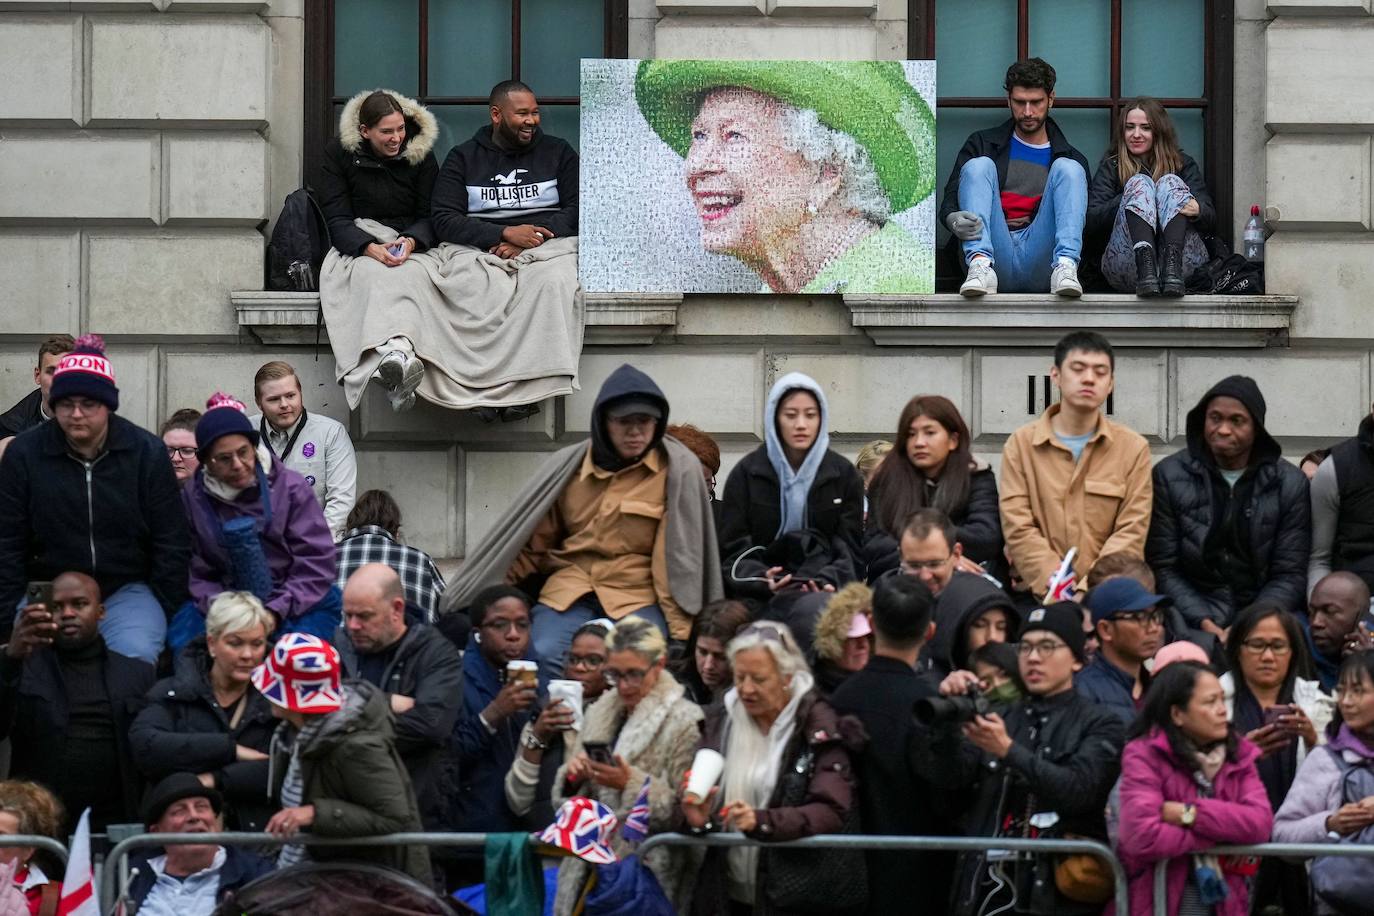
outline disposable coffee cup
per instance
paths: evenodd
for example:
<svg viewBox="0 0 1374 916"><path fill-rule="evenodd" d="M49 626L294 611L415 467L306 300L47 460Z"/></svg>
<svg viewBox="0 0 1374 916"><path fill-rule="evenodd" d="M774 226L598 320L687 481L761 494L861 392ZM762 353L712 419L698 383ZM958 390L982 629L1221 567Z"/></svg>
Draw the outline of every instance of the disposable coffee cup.
<svg viewBox="0 0 1374 916"><path fill-rule="evenodd" d="M698 750L692 763L690 775L684 794L684 799L696 803L702 802L717 783L723 773L724 759L720 753L714 750L703 748Z"/></svg>
<svg viewBox="0 0 1374 916"><path fill-rule="evenodd" d="M507 683L514 682L521 682L530 687L537 687L537 665L534 661L520 660L512 660L507 663L506 670L506 677Z"/></svg>
<svg viewBox="0 0 1374 916"><path fill-rule="evenodd" d="M573 711L574 718L570 727L575 730L581 730L583 719L583 685L581 681L557 679L550 681L548 687L549 703L560 700Z"/></svg>

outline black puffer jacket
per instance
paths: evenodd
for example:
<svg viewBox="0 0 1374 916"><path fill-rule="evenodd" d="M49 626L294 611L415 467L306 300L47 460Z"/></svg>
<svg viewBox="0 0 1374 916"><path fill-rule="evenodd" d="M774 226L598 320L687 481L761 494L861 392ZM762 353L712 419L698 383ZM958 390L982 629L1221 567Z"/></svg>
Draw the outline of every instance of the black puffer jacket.
<svg viewBox="0 0 1374 916"><path fill-rule="evenodd" d="M1003 543L998 492L995 476L991 468L979 463L970 474L968 496L964 505L951 515L951 521L958 527L957 540L962 545L963 555L980 564L996 577L1001 578L1004 566ZM870 487L868 494L869 506L863 548L863 558L867 568L868 581L872 582L900 565L900 532L889 532L878 522L880 506L884 497L880 488Z"/></svg>
<svg viewBox="0 0 1374 916"><path fill-rule="evenodd" d="M780 483L764 446L760 446L737 463L726 482L719 535L726 592L733 597L748 597L766 601L772 596L765 582L733 580L731 572L736 560L750 548L772 544L781 524ZM816 577L837 587L859 578L862 529L863 485L861 476L851 463L834 451L826 451L807 496L807 527L828 539L830 556ZM734 574L741 578L762 577L769 565L761 560L762 551L756 551L740 560Z"/></svg>
<svg viewBox="0 0 1374 916"><path fill-rule="evenodd" d="M439 166L432 150L439 137L438 121L420 104L396 93L389 93L402 105L407 134L397 158L377 159L359 128L359 109L371 90L355 95L345 106L340 117L339 136L327 142L319 189L320 204L326 218L333 246L344 255L359 256L375 238L353 224L356 217L374 220L416 240L416 251L437 245L430 217L430 201Z"/></svg>
<svg viewBox="0 0 1374 916"><path fill-rule="evenodd" d="M203 636L190 643L177 658L174 675L155 684L147 695L146 704L129 729L129 740L137 767L151 784L175 772L212 773L218 787L232 807L231 825L240 830L261 831L275 809L268 799L268 761L238 761L236 747L241 745L266 754L279 721L272 715L270 703L250 684L244 698L246 705L236 725L230 728L230 718L216 701L210 679L211 662Z"/></svg>
<svg viewBox="0 0 1374 916"><path fill-rule="evenodd" d="M1187 415L1187 447L1160 462L1153 470L1154 498L1152 521L1146 545L1146 558L1156 574L1160 591L1174 600L1175 625L1197 630L1205 619L1227 628L1240 608L1259 601L1297 612L1303 608L1311 542L1309 484L1302 471L1282 458L1279 444L1264 430L1265 404L1257 386L1250 378L1233 376L1215 385ZM1203 427L1208 402L1224 394L1245 403L1257 427L1249 467L1232 490L1227 486L1204 439Z"/></svg>
<svg viewBox="0 0 1374 916"><path fill-rule="evenodd" d="M1103 156L1091 180L1085 228L1085 240L1099 248L1104 247L1114 225L1121 202L1124 187L1119 178L1118 161L1116 155L1110 153ZM1194 228L1202 235L1209 235L1215 227L1216 211L1202 172L1195 161L1185 153L1180 152L1182 163L1177 174L1187 185L1199 207L1199 214L1193 221Z"/></svg>
<svg viewBox="0 0 1374 916"><path fill-rule="evenodd" d="M969 800L963 819L965 836L1009 835L999 829L1006 815L1021 814L1021 806L1033 799L1032 811L1057 813L1058 821L1047 835L1058 837L1071 835L1106 841L1105 809L1110 792L1119 774L1125 728L1116 714L1069 689L1050 697L1033 697L1011 708L1004 716L1006 730L1014 745L1004 760L998 761L964 740L956 722L935 728L922 761L937 787ZM1102 907L1074 903L1056 892L1052 857L1041 856L1033 863L1038 882L1014 912L1038 914L1097 914ZM977 913L987 889L982 854L961 854L954 895L947 912L967 916Z"/></svg>

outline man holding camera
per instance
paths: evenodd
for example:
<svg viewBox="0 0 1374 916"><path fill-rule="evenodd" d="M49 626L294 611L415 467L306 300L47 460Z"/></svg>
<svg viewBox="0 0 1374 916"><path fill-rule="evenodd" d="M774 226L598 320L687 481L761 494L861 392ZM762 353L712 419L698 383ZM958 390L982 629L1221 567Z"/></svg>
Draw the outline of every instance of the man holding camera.
<svg viewBox="0 0 1374 916"><path fill-rule="evenodd" d="M954 761L939 774L943 790L972 790L963 818L965 835L1040 838L1081 837L1106 840L1105 812L1108 795L1118 775L1125 732L1120 720L1109 710L1094 704L1074 691L1073 674L1082 669L1084 637L1080 605L1062 602L1030 611L1018 634L1019 669L1029 696L1002 716L988 709L961 723L952 717L937 721L929 751L934 760ZM1024 914L1096 914L1111 892L1110 872L1103 871L1106 881L1094 881L1091 871L1063 867L1077 858L1033 854L1020 856L987 852L962 855L951 912L962 915L993 910ZM965 693L978 682L971 672L955 671L940 685L942 695Z"/></svg>

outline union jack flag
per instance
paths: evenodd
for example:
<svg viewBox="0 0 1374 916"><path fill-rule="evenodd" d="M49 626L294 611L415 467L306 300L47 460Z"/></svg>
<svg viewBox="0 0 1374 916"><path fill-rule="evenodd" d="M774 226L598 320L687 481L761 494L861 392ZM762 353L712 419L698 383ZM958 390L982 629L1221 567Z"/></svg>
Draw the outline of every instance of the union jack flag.
<svg viewBox="0 0 1374 916"><path fill-rule="evenodd" d="M651 777L646 777L640 792L621 826L621 838L628 843L638 843L646 839L649 831L649 792Z"/></svg>
<svg viewBox="0 0 1374 916"><path fill-rule="evenodd" d="M1076 553L1076 548L1070 548L1055 573L1049 578L1045 604L1063 601L1072 601L1075 595L1076 577L1073 569L1072 562Z"/></svg>
<svg viewBox="0 0 1374 916"><path fill-rule="evenodd" d="M617 826L617 819L613 811L604 805L591 799L579 796L567 800L559 809L555 821L538 836L541 842L557 847L593 864L614 864L619 858L610 846L610 839Z"/></svg>
<svg viewBox="0 0 1374 916"><path fill-rule="evenodd" d="M342 705L337 651L318 637L299 633L285 634L276 644L267 658L253 673L254 684L268 700L278 705L301 712L324 713L335 711Z"/></svg>

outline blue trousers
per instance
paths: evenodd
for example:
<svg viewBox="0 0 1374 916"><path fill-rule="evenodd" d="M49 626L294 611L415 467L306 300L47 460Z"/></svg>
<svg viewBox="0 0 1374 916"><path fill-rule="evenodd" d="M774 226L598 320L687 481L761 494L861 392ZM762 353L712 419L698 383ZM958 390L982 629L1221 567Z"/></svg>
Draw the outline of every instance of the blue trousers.
<svg viewBox="0 0 1374 916"><path fill-rule="evenodd" d="M531 640L543 676L548 679L556 679L563 676L565 658L576 630L589 621L606 616L604 609L594 595L588 594L562 612L542 604L535 604L531 610ZM633 612L629 615L647 619L658 627L667 639L668 631L665 615L657 605L650 605Z"/></svg>
<svg viewBox="0 0 1374 916"><path fill-rule="evenodd" d="M1068 257L1076 263L1080 260L1087 202L1087 176L1082 166L1072 158L1062 157L1052 162L1038 210L1029 226L1015 230L1008 229L1002 208L996 163L988 157L975 157L966 162L960 172L959 207L981 217L984 227L981 238L961 242L966 264L976 253L992 258L1000 292L1048 292L1051 270L1059 257Z"/></svg>
<svg viewBox="0 0 1374 916"><path fill-rule="evenodd" d="M270 638L272 642L285 633L304 633L316 636L330 643L342 621L342 607L341 592L337 586L331 586L325 596L312 608L300 616L282 620ZM176 612L167 633L167 644L175 657L192 640L206 632L205 617L193 601L189 601Z"/></svg>

